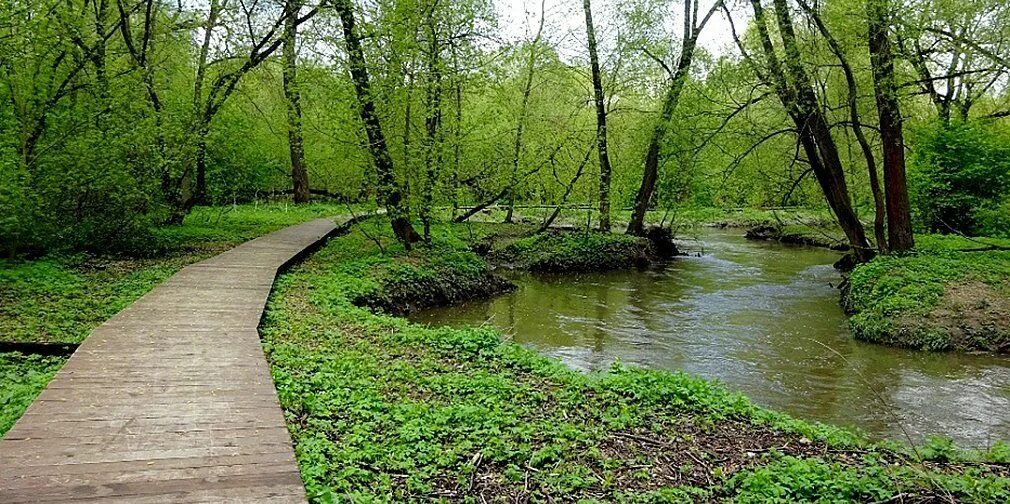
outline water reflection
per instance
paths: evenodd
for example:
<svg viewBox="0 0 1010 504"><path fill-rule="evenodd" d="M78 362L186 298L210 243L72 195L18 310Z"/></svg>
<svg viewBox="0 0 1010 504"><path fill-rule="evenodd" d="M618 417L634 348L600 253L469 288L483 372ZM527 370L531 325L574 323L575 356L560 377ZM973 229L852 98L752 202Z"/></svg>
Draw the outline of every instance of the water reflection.
<svg viewBox="0 0 1010 504"><path fill-rule="evenodd" d="M517 341L551 355L582 371L606 369L615 360L654 368L680 370L721 381L761 404L802 418L861 428L874 436L903 439L905 431L917 440L931 433L944 433L967 445L985 446L1010 436L1010 362L993 356L921 353L856 342L850 337L834 286L841 280L830 265L839 256L832 251L743 240L737 231L707 230L692 247L705 252L699 257L678 258L666 267L651 270L575 276L519 275L520 290L500 298L416 314L413 320L434 324L469 325L490 322Z"/></svg>

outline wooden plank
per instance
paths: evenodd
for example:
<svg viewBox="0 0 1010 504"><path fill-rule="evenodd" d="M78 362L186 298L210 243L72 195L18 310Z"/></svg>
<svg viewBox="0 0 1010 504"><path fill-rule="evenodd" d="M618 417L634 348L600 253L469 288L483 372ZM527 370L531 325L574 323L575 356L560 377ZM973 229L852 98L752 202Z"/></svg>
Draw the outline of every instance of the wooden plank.
<svg viewBox="0 0 1010 504"><path fill-rule="evenodd" d="M220 255L184 269L94 330L0 443L0 502L302 502L306 500L290 439L259 340L257 328L276 273L305 250L316 245L337 228L333 221L320 219L252 240Z"/></svg>

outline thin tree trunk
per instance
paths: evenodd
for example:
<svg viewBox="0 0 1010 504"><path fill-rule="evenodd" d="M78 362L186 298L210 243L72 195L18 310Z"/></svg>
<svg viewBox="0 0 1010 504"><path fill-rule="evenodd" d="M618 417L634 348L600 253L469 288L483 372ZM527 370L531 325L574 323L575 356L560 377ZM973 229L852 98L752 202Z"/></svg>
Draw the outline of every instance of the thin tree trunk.
<svg viewBox="0 0 1010 504"><path fill-rule="evenodd" d="M456 76L454 84L455 109L454 142L453 148L454 164L451 180L452 210L452 219L457 216L459 205L459 180L461 171L462 155L461 147L462 139L462 124L463 120L462 99L462 86L457 63L456 68Z"/></svg>
<svg viewBox="0 0 1010 504"><path fill-rule="evenodd" d="M661 144L666 135L669 124L677 107L691 69L698 39L704 27L718 8L722 6L722 1L718 0L699 23L697 18L698 0L685 0L682 45L678 63L665 97L661 114L653 130L647 150L642 181L635 199L632 216L627 229L627 234L638 235L643 234L645 217L654 194L658 178Z"/></svg>
<svg viewBox="0 0 1010 504"><path fill-rule="evenodd" d="M535 37L530 43L530 50L527 61L527 74L523 89L522 105L518 121L513 149L512 165L513 169L509 187L507 209L505 223L511 223L513 219L513 213L518 185L519 171L519 165L522 148L522 138L528 111L536 59L537 47L541 39L545 23L545 0L542 0L541 15L538 30Z"/></svg>
<svg viewBox="0 0 1010 504"><path fill-rule="evenodd" d="M285 7L283 58L284 67L283 72L283 86L287 104L288 131L293 197L295 203L307 203L310 199L308 172L305 164L302 121L302 113L297 78L296 44L297 40L297 18L301 5L301 0L287 0Z"/></svg>
<svg viewBox="0 0 1010 504"><path fill-rule="evenodd" d="M555 208L547 219L546 219L538 230L538 232L543 232L549 229L560 214L564 206L570 197L576 184L581 177L592 153L593 148L592 144L587 151L573 179L567 185L561 201Z"/></svg>
<svg viewBox="0 0 1010 504"><path fill-rule="evenodd" d="M205 202L206 194L206 137L209 130L209 120L206 116L203 104L203 89L205 81L212 39L212 32L217 23L221 8L221 0L211 0L206 24L203 26L204 31L203 38L198 55L198 61L193 96L193 120L197 122L195 129L196 138L196 151L195 155L196 177L195 187L185 203L188 206Z"/></svg>
<svg viewBox="0 0 1010 504"><path fill-rule="evenodd" d="M440 55L440 45L437 31L434 25L435 20L429 20L428 77L426 97L427 114L425 120L426 133L425 146L425 175L422 193L422 204L419 212L423 225L423 234L425 242L430 244L431 232L432 208L439 167L441 163L441 150L438 140L442 114L441 105L442 82Z"/></svg>
<svg viewBox="0 0 1010 504"><path fill-rule="evenodd" d="M592 15L591 0L583 0L594 93L597 121L596 141L600 167L599 190L599 207L600 217L599 230L609 232L611 227L610 208L611 168L608 150L607 137L607 117L595 31Z"/></svg>
<svg viewBox="0 0 1010 504"><path fill-rule="evenodd" d="M869 47L877 108L884 155L883 167L888 227L889 250L893 252L906 252L914 247L905 165L903 126L894 73L894 65L888 33L890 10L887 0L868 0L867 8Z"/></svg>
<svg viewBox="0 0 1010 504"><path fill-rule="evenodd" d="M359 103L359 114L364 124L369 145L379 180L379 192L380 204L384 205L391 220L393 232L408 250L412 243L417 241L417 236L404 205L404 199L396 181L392 159L375 109L363 50L355 28L354 8L350 0L334 0L333 4L341 19L351 75Z"/></svg>

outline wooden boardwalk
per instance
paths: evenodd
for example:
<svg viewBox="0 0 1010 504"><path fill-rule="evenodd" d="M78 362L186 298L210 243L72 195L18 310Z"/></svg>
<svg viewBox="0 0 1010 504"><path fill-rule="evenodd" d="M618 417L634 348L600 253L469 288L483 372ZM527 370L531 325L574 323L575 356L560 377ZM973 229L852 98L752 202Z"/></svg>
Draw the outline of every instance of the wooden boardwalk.
<svg viewBox="0 0 1010 504"><path fill-rule="evenodd" d="M257 330L277 270L336 230L332 220L320 219L252 240L220 255L184 269L93 331L0 443L0 502L304 502L306 498L292 447Z"/></svg>

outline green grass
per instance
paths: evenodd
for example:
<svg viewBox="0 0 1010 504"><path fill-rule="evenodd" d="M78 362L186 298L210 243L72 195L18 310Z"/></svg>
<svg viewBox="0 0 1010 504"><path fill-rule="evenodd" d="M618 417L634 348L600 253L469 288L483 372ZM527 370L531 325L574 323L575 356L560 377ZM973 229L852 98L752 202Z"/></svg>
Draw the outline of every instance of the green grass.
<svg viewBox="0 0 1010 504"><path fill-rule="evenodd" d="M262 329L263 340L310 498L317 502L504 501L681 502L685 499L767 501L874 499L951 494L964 501L999 501L1010 498L1006 480L994 478L958 454L958 464L919 466L904 449L873 444L843 429L799 421L764 409L714 383L682 374L617 366L605 374L581 374L521 346L503 341L497 333L485 328L427 328L356 306L353 299L370 284L377 265L405 257L382 228L368 227L368 234L386 241L384 254L359 231L335 240L278 281ZM440 230L454 243L467 232L459 226ZM423 263L434 259L430 253L412 259Z"/></svg>
<svg viewBox="0 0 1010 504"><path fill-rule="evenodd" d="M0 341L19 342L79 343L96 327L184 266L219 253L241 242L272 231L317 217L346 213L346 207L326 205L297 206L282 204L250 204L217 208L205 207L196 208L181 226L156 229L160 245L146 257L103 257L88 255L54 256L28 261L0 261Z"/></svg>
<svg viewBox="0 0 1010 504"><path fill-rule="evenodd" d="M26 355L15 352L0 353L0 438L8 431L55 374L65 361L64 357L50 357Z"/></svg>
<svg viewBox="0 0 1010 504"><path fill-rule="evenodd" d="M850 323L857 338L872 341L930 350L1006 349L1009 336L999 327L979 327L977 331L950 317L951 312L990 308L984 304L997 305L1010 299L1010 251L962 251L984 247L979 243L955 236L917 236L917 252L901 256L883 256L856 268L852 273L846 302L853 313ZM950 289L957 285L980 285L990 286L992 292L984 292L983 299L973 300L980 305L951 309ZM986 243L1010 246L1010 240L984 239ZM947 316L936 315L936 309L946 309Z"/></svg>

